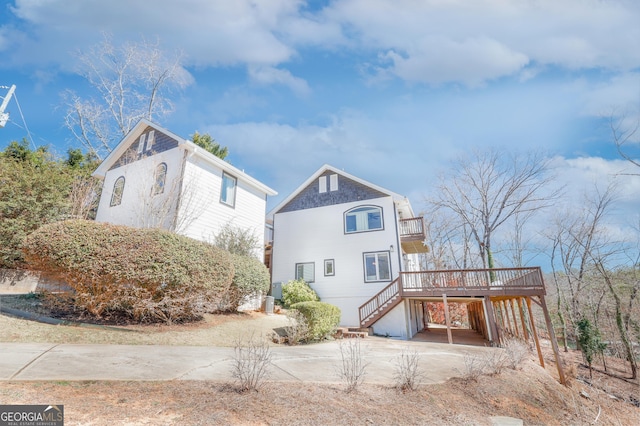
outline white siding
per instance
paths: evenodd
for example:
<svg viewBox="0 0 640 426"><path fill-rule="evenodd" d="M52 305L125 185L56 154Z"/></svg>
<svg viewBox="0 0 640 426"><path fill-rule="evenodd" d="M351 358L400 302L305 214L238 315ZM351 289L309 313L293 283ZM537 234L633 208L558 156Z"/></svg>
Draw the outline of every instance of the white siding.
<svg viewBox="0 0 640 426"><path fill-rule="evenodd" d="M413 336L408 336L407 327L407 322L409 315L409 304L411 302L405 300L390 311L373 325L373 330L374 334L379 335L393 337L393 338L408 339Z"/></svg>
<svg viewBox="0 0 640 426"><path fill-rule="evenodd" d="M103 188L96 216L96 221L136 227L162 227L166 229L170 228L173 220L175 209L175 202L179 189L178 183L181 167L182 153L180 149L175 148L122 166L107 172L103 184ZM152 193L155 182L155 175L156 167L162 163L167 163L167 172L165 188L163 194L153 195ZM116 206L110 206L114 184L121 175L126 179L121 204Z"/></svg>
<svg viewBox="0 0 640 426"><path fill-rule="evenodd" d="M250 230L257 238L261 245L264 240L264 236L266 205L266 195L252 186L248 185L240 176L236 176L237 182L235 205L232 207L220 202L220 197L222 185L222 170L202 160L189 158L185 166L185 176L176 231L192 238L211 242L220 229L225 225L229 223L235 226ZM262 259L264 250L262 246L256 251L256 256Z"/></svg>
<svg viewBox="0 0 640 426"><path fill-rule="evenodd" d="M400 266L394 205L391 196L370 200L275 214L272 268L272 281L285 283L295 278L295 263L315 262L315 281L311 285L323 301L338 306L342 312L341 325L354 326L359 324L358 307L391 282L365 282L363 253L367 252L388 251L394 245L394 251L390 253L392 280L398 276ZM344 234L344 212L360 205L375 205L383 208L384 230L348 234ZM324 259L335 259L335 276L324 277Z"/></svg>

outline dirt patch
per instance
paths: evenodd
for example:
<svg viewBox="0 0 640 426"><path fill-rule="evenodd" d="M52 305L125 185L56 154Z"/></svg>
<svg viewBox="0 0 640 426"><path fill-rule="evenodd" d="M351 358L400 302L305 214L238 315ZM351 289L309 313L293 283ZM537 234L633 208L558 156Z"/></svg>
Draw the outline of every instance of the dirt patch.
<svg viewBox="0 0 640 426"><path fill-rule="evenodd" d="M389 386L363 385L356 392L346 393L343 386L294 383L268 383L258 392L238 393L234 385L200 381L144 382L5 382L0 390L0 404L52 403L64 405L67 424L90 424L95 425L128 424L205 425L214 424L271 425L284 424L289 425L402 424L491 425L490 416L507 416L523 419L525 424L542 425L575 425L580 424L631 425L640 424L640 410L628 404L578 383L571 388L564 387L532 362L528 362L521 371L510 370L494 376L483 376L477 381L451 380L443 384L422 386L415 392L402 393ZM584 390L590 393L588 399L579 395Z"/></svg>
<svg viewBox="0 0 640 426"><path fill-rule="evenodd" d="M636 380L629 380L624 361L607 359L607 374L599 364L590 379L579 352L562 353L571 381L567 388L559 384L551 350L547 342L544 353L546 370L539 366L533 352L520 371L508 370L493 376L480 376L476 381L452 379L443 384L419 386L416 392L402 393L390 386L363 385L357 392L346 393L343 386L293 382L287 383L268 382L260 392L238 393L234 384L203 381L136 382L3 382L0 388L0 404L64 404L67 424L109 425L114 424L204 424L328 424L450 424L489 425L491 416L507 416L523 419L525 424L564 425L583 424L640 425L640 408L634 407L634 400L640 400L640 391ZM0 315L0 342L30 342L233 346L237 337L249 333L265 334L288 323L286 316L251 312L231 315L208 315L200 322L188 324L127 326L120 329L89 329L78 326L51 325ZM423 368L439 368L436 364Z"/></svg>

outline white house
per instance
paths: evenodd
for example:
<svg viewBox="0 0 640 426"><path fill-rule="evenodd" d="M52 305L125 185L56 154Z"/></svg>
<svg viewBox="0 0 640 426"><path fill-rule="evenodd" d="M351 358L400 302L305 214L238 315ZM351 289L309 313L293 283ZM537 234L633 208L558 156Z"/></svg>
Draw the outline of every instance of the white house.
<svg viewBox="0 0 640 426"><path fill-rule="evenodd" d="M417 254L426 252L423 218L416 218L407 198L365 181L328 165L324 165L267 215L273 226L272 265L272 283L277 284L300 278L308 282L324 302L338 306L342 311L341 326L359 326L363 323L359 307L397 280L400 271L419 270ZM375 333L403 338L410 338L419 329L411 325L421 315L409 301L400 300L372 325Z"/></svg>
<svg viewBox="0 0 640 426"><path fill-rule="evenodd" d="M149 121L143 119L132 129L100 165L92 175L103 179L103 187L95 220L135 227L161 227L203 241L211 241L221 228L227 224L250 230L262 242L264 238L266 203L267 196L277 195L274 190L188 140L184 139ZM263 247L255 252L256 257L263 258Z"/></svg>

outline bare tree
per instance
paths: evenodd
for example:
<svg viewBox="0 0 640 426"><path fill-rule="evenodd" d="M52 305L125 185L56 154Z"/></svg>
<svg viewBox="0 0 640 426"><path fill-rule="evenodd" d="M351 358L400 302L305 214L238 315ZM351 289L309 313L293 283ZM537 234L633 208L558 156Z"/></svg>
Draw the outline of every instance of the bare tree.
<svg viewBox="0 0 640 426"><path fill-rule="evenodd" d="M546 192L545 188L551 183L552 177L548 174L549 160L540 153L530 153L522 156L492 149L485 151L474 151L471 157L463 157L454 162L453 166L446 175L441 176L436 197L430 201L435 207L453 213L468 230L477 247L483 266L493 268L492 238L497 229L518 214L521 219L526 217L527 213L537 211L549 205L558 195L559 191Z"/></svg>
<svg viewBox="0 0 640 426"><path fill-rule="evenodd" d="M629 142L633 140L633 137L637 132L640 127L640 121L637 122L632 128L624 129L621 124L624 120L615 121L612 116L610 120L610 125L615 145L620 156L634 165L640 168L640 160L637 158L633 158L632 155L628 152L629 146ZM627 173L627 175L631 175L640 176L640 173Z"/></svg>
<svg viewBox="0 0 640 426"><path fill-rule="evenodd" d="M81 65L78 73L87 80L96 93L95 97L84 98L72 91L67 91L63 95L67 109L65 124L82 145L101 159L104 154L111 152L115 144L142 118L151 120L162 117L172 111L172 105L168 97L171 89L184 87L190 83L190 76L182 66L182 55L178 53L168 57L161 48L159 41L151 42L144 39L139 42L128 42L115 47L110 37L105 34L103 41L96 45L86 52L78 52L77 57Z"/></svg>

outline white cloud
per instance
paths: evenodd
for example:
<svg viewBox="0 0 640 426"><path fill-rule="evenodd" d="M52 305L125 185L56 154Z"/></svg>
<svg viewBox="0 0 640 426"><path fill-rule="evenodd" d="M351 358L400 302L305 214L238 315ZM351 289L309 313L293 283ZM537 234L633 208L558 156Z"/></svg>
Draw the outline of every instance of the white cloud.
<svg viewBox="0 0 640 426"><path fill-rule="evenodd" d="M483 37L465 40L461 42L439 37L429 37L414 49L409 50L406 57L391 50L384 56L393 62L393 68L386 70L407 81L422 82L436 84L447 82L463 82L471 86L477 86L488 80L516 73L524 67L529 61L525 55L511 50L506 46L494 40Z"/></svg>
<svg viewBox="0 0 640 426"><path fill-rule="evenodd" d="M323 50L341 48L369 50L373 58L380 53L393 61L387 70L404 79L429 82L458 81L472 84L521 72L530 75L525 66L554 65L570 68L605 68L625 71L640 66L640 51L636 48L640 35L640 4L628 1L570 0L527 0L508 2L497 0L457 1L425 0L335 0L323 9L311 10L302 0L278 0L259 2L248 0L222 1L200 0L155 0L151 6L147 0L130 0L126 2L105 2L101 0L58 0L38 1L16 0L14 12L30 30L30 40L16 40L20 46L12 50L11 59L22 63L66 62L69 46L83 47L97 41L101 30L111 31L120 39L135 39L141 34L159 34L168 46L185 50L193 64L204 66L245 64L276 66L286 63L299 53L298 48L312 47Z"/></svg>
<svg viewBox="0 0 640 426"><path fill-rule="evenodd" d="M249 75L252 81L261 84L269 85L276 84L283 85L289 87L293 92L299 96L306 96L310 94L310 89L306 81L300 78L293 76L289 71L268 66L249 66Z"/></svg>
<svg viewBox="0 0 640 426"><path fill-rule="evenodd" d="M345 33L357 41L360 47L392 54L393 63L389 71L409 80L430 82L455 81L477 84L478 81L517 74L527 63L536 68L542 65L553 65L568 68L606 68L614 70L629 70L640 66L640 53L636 46L640 36L640 28L637 24L640 14L639 3L622 1L576 0L526 0L515 2L506 2L497 0L451 1L430 0L417 2L408 0L393 1L381 0L345 0L334 2L324 13L334 21L341 23Z"/></svg>

